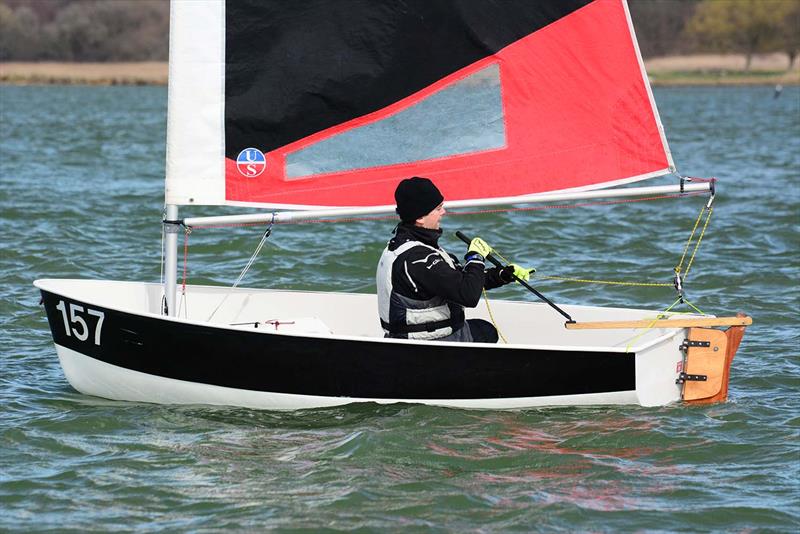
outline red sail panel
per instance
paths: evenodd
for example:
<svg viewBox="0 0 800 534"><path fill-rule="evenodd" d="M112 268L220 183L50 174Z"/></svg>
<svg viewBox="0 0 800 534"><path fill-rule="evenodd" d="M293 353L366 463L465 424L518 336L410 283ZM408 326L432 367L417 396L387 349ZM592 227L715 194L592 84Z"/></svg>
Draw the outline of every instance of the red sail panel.
<svg viewBox="0 0 800 534"><path fill-rule="evenodd" d="M226 158L226 200L230 203L278 206L353 206L392 205L395 186L401 178L416 175L431 177L449 201L522 196L572 188L593 188L668 173L671 163L630 28L625 6L621 0L596 0L537 31L395 103L377 111L324 130L261 155L259 150ZM419 160L381 154L381 150L396 150L403 137L392 138L393 127L427 119L413 110L442 109L436 98L452 88L452 100L473 82L494 73L499 76L497 124L484 112L478 120L487 120L486 129L494 131L489 141L464 141L445 152L410 150L409 154L422 154ZM363 161L348 166L348 161L332 161L347 151L349 141L365 143ZM457 124L469 129L476 125L463 115L471 112L460 110ZM448 120L445 112L436 124ZM385 138L384 145L369 143Z"/></svg>

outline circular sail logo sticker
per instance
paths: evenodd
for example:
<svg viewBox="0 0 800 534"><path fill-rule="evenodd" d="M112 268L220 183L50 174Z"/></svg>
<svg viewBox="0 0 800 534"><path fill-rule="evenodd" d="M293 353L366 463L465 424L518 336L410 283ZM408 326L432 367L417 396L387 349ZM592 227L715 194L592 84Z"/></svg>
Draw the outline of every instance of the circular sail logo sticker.
<svg viewBox="0 0 800 534"><path fill-rule="evenodd" d="M246 148L239 153L236 162L239 173L248 178L253 178L262 174L266 167L266 160L264 154L259 150L255 148Z"/></svg>

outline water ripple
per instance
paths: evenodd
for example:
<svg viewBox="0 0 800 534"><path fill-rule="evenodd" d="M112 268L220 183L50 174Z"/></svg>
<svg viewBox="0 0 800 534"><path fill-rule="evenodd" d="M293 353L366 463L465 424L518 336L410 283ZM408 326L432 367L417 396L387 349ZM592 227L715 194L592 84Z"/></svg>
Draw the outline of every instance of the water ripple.
<svg viewBox="0 0 800 534"><path fill-rule="evenodd" d="M687 281L689 299L706 311L729 314L742 309L756 318L732 366L731 400L725 405L554 409L511 412L466 411L422 406L369 404L289 413L195 406L160 406L108 401L80 395L69 387L61 372L32 280L38 277L82 277L158 281L161 207L163 199L165 95L164 88L0 87L3 119L0 123L0 232L4 298L0 303L0 531L56 530L318 530L613 531L792 531L800 528L800 419L797 396L800 385L800 335L797 328L800 305L800 186L800 89L793 87L774 100L770 88L674 88L655 91L675 161L685 174L720 177L720 192L712 222ZM611 279L670 281L703 198L606 206L446 217L444 244L455 251L463 246L451 234L456 229L483 236L510 259L537 267L540 274ZM374 292L374 264L394 224L389 220L354 224L279 225L244 282L251 286ZM232 284L256 247L262 228L198 231L190 236L189 278L192 283ZM541 291L563 302L660 308L674 301L672 289L584 286L533 279ZM511 287L498 290L493 298L532 299ZM186 209L184 215L224 213L225 208Z"/></svg>

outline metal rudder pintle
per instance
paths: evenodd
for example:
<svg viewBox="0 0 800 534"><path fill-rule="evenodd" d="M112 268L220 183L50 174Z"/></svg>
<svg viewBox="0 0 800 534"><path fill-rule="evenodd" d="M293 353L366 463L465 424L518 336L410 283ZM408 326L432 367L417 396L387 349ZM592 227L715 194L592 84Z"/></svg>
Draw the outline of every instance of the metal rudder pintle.
<svg viewBox="0 0 800 534"><path fill-rule="evenodd" d="M701 375L689 374L681 372L676 380L676 384L682 384L688 381L702 381L704 382L708 380L707 375Z"/></svg>
<svg viewBox="0 0 800 534"><path fill-rule="evenodd" d="M701 341L695 340L685 339L681 346L681 350L686 351L691 347L710 347L710 341Z"/></svg>

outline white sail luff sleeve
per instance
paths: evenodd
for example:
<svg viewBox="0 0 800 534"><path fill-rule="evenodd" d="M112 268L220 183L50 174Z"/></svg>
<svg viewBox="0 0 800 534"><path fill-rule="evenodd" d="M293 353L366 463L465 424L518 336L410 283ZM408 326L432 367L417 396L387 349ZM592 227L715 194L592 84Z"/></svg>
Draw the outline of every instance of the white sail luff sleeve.
<svg viewBox="0 0 800 534"><path fill-rule="evenodd" d="M225 65L224 4L223 0L183 0L171 2L170 25L170 56L168 102L166 173L165 190L166 204L183 205L191 204L210 205L225 203L224 144L224 71Z"/></svg>

